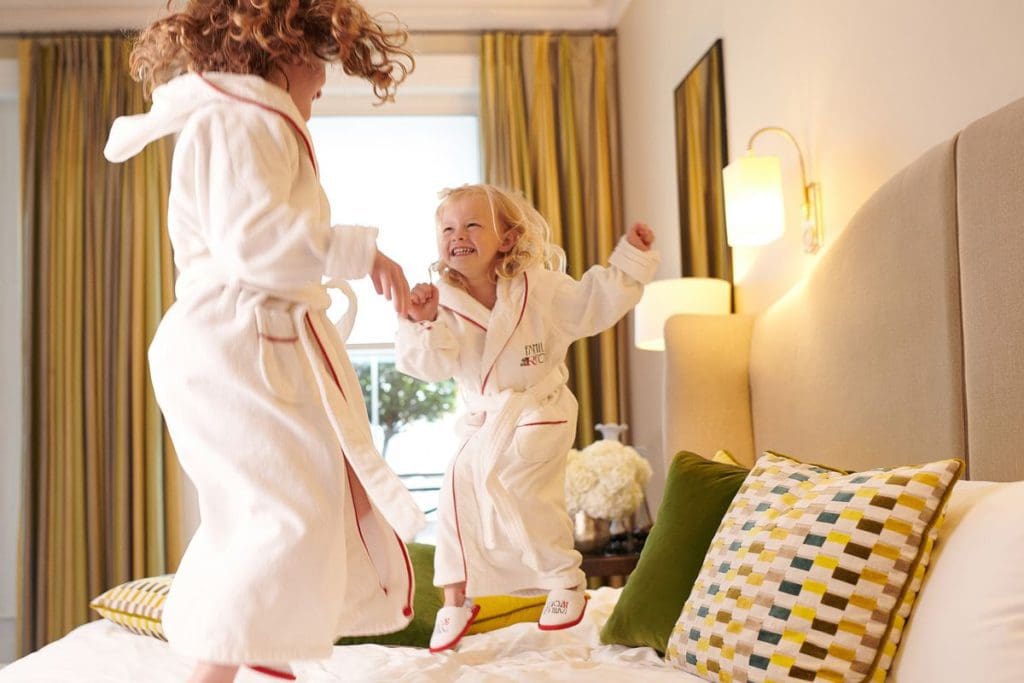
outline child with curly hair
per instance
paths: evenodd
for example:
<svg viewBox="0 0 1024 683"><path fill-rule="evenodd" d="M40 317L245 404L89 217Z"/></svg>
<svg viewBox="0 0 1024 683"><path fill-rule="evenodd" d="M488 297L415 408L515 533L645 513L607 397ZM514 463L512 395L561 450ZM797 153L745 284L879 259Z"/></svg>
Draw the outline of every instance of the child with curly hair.
<svg viewBox="0 0 1024 683"><path fill-rule="evenodd" d="M548 593L539 628L546 630L566 629L581 621L586 604L580 554L574 550L572 528L565 501L565 465L576 431L578 403L566 385L568 374L564 361L570 343L609 328L634 306L657 269L659 254L650 250L654 235L644 224L633 225L612 253L609 267L594 266L578 281L561 272L564 255L550 240L549 224L524 198L490 185L472 185L444 191L437 215L440 285L420 284L412 289L408 317L400 322L396 345L398 369L429 382L455 377L467 409L458 426L462 442L446 474L440 499L434 583L444 588L445 602L437 617L429 648L435 652L455 647L479 611L468 596Z"/></svg>
<svg viewBox="0 0 1024 683"><path fill-rule="evenodd" d="M339 63L347 73L369 81L381 102L390 99L413 65L404 30L387 30L353 0L188 0L182 9L155 22L140 34L131 57L132 74L152 92L153 106L147 114L117 119L104 152L111 161L124 161L161 136L176 133L167 220L178 272L176 300L161 323L148 353L153 385L181 463L197 490L201 521L185 553L163 610L163 627L172 648L199 661L190 681L206 683L233 681L241 664L275 677L292 678L288 662L329 657L336 636L378 634L402 629L412 617L413 570L402 539L414 536L425 520L410 494L374 448L360 386L343 346L356 308L347 280L370 275L378 291L405 313L410 292L401 268L376 248L376 229L332 224L306 122L325 82L326 63ZM348 313L336 328L328 322L324 276L351 298Z"/></svg>

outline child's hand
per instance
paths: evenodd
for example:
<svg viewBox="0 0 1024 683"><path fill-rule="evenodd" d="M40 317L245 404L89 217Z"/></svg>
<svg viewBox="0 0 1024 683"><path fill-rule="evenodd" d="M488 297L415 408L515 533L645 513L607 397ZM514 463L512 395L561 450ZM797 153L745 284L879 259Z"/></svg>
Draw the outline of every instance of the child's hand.
<svg viewBox="0 0 1024 683"><path fill-rule="evenodd" d="M370 273L371 278L377 293L382 295L388 300L393 302L395 310L402 316L406 316L409 305L409 287L401 266L379 251L374 258L373 264Z"/></svg>
<svg viewBox="0 0 1024 683"><path fill-rule="evenodd" d="M412 288L410 295L410 303L408 309L408 318L415 322L436 320L439 302L437 287L431 284L421 283Z"/></svg>
<svg viewBox="0 0 1024 683"><path fill-rule="evenodd" d="M649 251L654 241L654 233L646 224L640 223L636 223L628 230L626 237L628 243L641 251Z"/></svg>

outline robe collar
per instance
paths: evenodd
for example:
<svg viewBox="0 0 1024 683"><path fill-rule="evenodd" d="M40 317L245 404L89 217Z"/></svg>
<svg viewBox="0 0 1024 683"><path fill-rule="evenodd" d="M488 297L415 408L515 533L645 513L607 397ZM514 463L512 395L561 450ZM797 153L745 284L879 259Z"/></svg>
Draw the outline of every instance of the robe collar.
<svg viewBox="0 0 1024 683"><path fill-rule="evenodd" d="M530 274L528 270L511 279L500 278L497 284L497 299L493 309L489 310L464 290L444 282L439 284L439 303L453 313L481 329L485 334L485 338L481 364L480 394L486 391L494 367L498 358L508 345L523 319L530 295Z"/></svg>
<svg viewBox="0 0 1024 683"><path fill-rule="evenodd" d="M119 117L113 124L104 152L109 160L119 162L135 156L148 144L167 135L179 132L196 111L212 102L229 101L255 106L283 117L303 143L314 169L318 167L307 126L291 98L286 91L258 76L239 74L211 72L203 74L186 73L154 89L152 97L153 103L148 113Z"/></svg>

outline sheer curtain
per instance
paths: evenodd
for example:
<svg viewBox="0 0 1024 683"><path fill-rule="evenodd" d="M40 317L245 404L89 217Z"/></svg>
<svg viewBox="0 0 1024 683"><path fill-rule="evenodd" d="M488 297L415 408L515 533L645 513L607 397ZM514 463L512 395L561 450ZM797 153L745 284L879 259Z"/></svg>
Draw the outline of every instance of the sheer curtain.
<svg viewBox="0 0 1024 683"><path fill-rule="evenodd" d="M149 385L146 350L159 319L173 298L173 268L165 224L170 154L166 140L124 165L109 165L101 155L107 132L115 116L145 111L141 88L127 77L128 42L119 37L71 36L20 41L22 146L22 220L24 271L25 422L19 582L19 649L23 655L55 639L89 619L88 600L100 592L130 578L162 573L174 567L180 557L179 469Z"/></svg>
<svg viewBox="0 0 1024 683"><path fill-rule="evenodd" d="M481 49L481 122L485 176L488 182L522 191L549 221L555 236L567 253L567 272L577 279L592 264L605 263L622 231L618 109L616 71L616 39L613 35L525 34L498 32L483 35ZM568 360L570 383L580 403L577 445L582 447L595 439L595 422L628 422L626 381L627 337L624 322L615 328L573 345Z"/></svg>

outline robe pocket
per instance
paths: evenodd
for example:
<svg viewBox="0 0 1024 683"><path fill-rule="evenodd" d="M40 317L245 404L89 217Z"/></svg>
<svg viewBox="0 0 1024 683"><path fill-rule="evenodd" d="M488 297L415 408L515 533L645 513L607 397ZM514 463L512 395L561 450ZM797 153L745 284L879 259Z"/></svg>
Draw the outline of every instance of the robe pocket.
<svg viewBox="0 0 1024 683"><path fill-rule="evenodd" d="M289 310L259 305L255 307L256 325L258 340L260 374L268 390L280 400L291 403L297 402L303 372L301 354L298 335L294 320Z"/></svg>
<svg viewBox="0 0 1024 683"><path fill-rule="evenodd" d="M571 447L575 434L575 420L571 421L562 414L554 414L548 411L526 411L516 426L513 442L517 458L521 461L536 463L546 462L558 456L565 456Z"/></svg>

